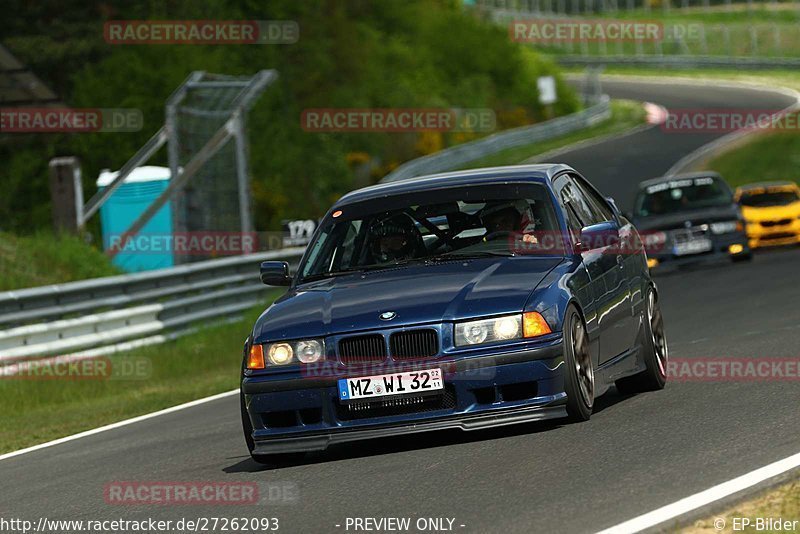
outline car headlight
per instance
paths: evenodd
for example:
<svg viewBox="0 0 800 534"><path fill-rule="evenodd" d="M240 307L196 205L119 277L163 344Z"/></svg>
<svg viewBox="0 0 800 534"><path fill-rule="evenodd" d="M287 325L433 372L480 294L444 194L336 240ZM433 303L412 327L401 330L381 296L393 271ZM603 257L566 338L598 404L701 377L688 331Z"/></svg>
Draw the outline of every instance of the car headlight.
<svg viewBox="0 0 800 534"><path fill-rule="evenodd" d="M549 325L538 312L529 312L524 314L509 315L488 319L461 322L455 324L455 346L468 346L503 341L540 336L551 332Z"/></svg>
<svg viewBox="0 0 800 534"><path fill-rule="evenodd" d="M306 364L313 363L323 360L325 353L323 340L310 339L290 342L278 342L261 345L257 344L252 345L249 354L247 364L247 369L263 369L268 366L282 366L298 362Z"/></svg>
<svg viewBox="0 0 800 534"><path fill-rule="evenodd" d="M292 346L287 343L276 343L269 345L267 351L269 363L276 365L284 365L290 363L293 358L294 352Z"/></svg>
<svg viewBox="0 0 800 534"><path fill-rule="evenodd" d="M720 222L711 223L710 227L713 234L722 234L729 233L733 232L737 230L739 225L739 221L726 221Z"/></svg>
<svg viewBox="0 0 800 534"><path fill-rule="evenodd" d="M303 341L296 342L296 351L297 359L302 363L314 363L322 359L323 355L323 346L321 342L317 340L307 340Z"/></svg>

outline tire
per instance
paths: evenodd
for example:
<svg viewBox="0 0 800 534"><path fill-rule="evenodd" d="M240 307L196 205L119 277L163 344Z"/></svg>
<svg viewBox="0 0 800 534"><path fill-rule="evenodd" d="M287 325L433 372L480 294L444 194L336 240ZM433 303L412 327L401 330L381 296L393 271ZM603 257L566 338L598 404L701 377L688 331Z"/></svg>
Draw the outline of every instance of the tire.
<svg viewBox="0 0 800 534"><path fill-rule="evenodd" d="M749 262L753 260L753 255L750 251L749 253L732 256L731 257L731 261L735 263L745 262Z"/></svg>
<svg viewBox="0 0 800 534"><path fill-rule="evenodd" d="M263 465L278 466L298 462L305 458L305 453L294 453L269 455L259 454L254 454L255 444L252 435L253 430L251 422L245 406L244 395L240 390L240 405L243 430L246 444L251 457L256 462Z"/></svg>
<svg viewBox="0 0 800 534"><path fill-rule="evenodd" d="M575 422L582 422L590 419L594 403L595 384L594 379L594 371L586 328L580 315L575 307L570 305L567 310L563 330L564 334L563 345L563 350L565 362L565 390L567 394L566 410L570 421Z"/></svg>
<svg viewBox="0 0 800 534"><path fill-rule="evenodd" d="M663 318L655 291L652 287L648 289L646 299L645 322L645 339L642 347L646 369L638 374L620 379L615 382L618 391L623 394L662 390L665 386L667 377L668 349L667 341L664 329Z"/></svg>

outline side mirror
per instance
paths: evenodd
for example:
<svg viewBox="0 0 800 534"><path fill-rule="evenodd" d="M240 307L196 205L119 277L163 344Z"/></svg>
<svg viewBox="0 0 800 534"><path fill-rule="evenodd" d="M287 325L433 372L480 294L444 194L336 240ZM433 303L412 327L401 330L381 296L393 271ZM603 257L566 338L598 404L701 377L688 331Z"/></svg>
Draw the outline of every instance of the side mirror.
<svg viewBox="0 0 800 534"><path fill-rule="evenodd" d="M260 277L263 284L273 286L287 286L291 284L292 279L289 273L289 266L287 262L283 261L263 261L260 266Z"/></svg>
<svg viewBox="0 0 800 534"><path fill-rule="evenodd" d="M579 251L585 252L610 246L616 246L619 242L619 228L616 222L611 221L608 221L585 227L581 230Z"/></svg>

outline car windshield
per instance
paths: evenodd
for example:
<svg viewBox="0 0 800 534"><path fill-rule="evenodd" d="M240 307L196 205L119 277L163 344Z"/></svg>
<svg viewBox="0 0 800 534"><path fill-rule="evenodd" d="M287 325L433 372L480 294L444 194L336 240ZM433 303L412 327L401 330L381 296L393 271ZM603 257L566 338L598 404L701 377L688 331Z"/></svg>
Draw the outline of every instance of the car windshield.
<svg viewBox="0 0 800 534"><path fill-rule="evenodd" d="M785 206L800 201L800 196L798 192L790 189L768 190L761 189L759 190L747 190L742 193L739 201L742 206L753 207L768 207Z"/></svg>
<svg viewBox="0 0 800 534"><path fill-rule="evenodd" d="M342 206L326 218L314 242L310 244L309 255L300 269L302 282L340 274L414 262L436 261L452 258L516 255L514 239L520 235L557 231L559 225L548 189L543 184L521 183L449 188L382 197Z"/></svg>
<svg viewBox="0 0 800 534"><path fill-rule="evenodd" d="M732 195L729 187L721 179L714 177L701 177L697 178L678 179L649 186L637 197L635 208L635 216L643 216L663 215L676 212L729 205L733 202Z"/></svg>

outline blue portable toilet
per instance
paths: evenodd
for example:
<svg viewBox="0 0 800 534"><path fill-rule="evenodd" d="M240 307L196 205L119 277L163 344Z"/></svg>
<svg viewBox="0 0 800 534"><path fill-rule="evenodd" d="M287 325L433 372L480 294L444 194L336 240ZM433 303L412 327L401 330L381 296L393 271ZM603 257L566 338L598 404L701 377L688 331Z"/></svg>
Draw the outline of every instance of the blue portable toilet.
<svg viewBox="0 0 800 534"><path fill-rule="evenodd" d="M113 246L119 247L122 235L148 206L168 187L170 178L170 168L155 166L144 166L134 169L101 207L100 212L104 251ZM127 272L134 272L172 267L174 263L172 240L173 231L170 202L167 202L131 241L114 256L113 263ZM119 171L103 170L97 180L95 185L101 190L107 186L118 176Z"/></svg>

